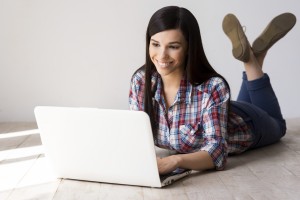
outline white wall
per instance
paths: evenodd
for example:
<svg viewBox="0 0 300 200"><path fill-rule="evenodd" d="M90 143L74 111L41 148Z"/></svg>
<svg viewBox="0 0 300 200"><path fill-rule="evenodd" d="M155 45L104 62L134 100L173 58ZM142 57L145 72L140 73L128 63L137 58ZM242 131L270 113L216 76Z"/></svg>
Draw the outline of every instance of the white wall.
<svg viewBox="0 0 300 200"><path fill-rule="evenodd" d="M283 12L293 12L300 20L300 2L295 0L258 0L240 1L236 0L226 1L208 0L194 1L142 0L120 1L78 0L0 0L0 121L34 121L33 108L37 105L75 106L124 109L128 109L128 91L131 74L144 63L145 53L145 34L148 21L153 13L158 9L167 5L176 5L188 8L198 19L207 56L214 68L227 78L231 86L234 99L237 94L241 80L242 65L231 56L231 45L228 38L224 34L221 27L223 17L228 13L235 13L243 25L247 26L246 34L251 43L257 37L272 18ZM273 86L281 103L283 114L288 118L300 116L300 109L297 105L300 98L298 78L300 71L299 49L300 39L299 21L292 31L272 48L265 62L265 71L269 73L272 79Z"/></svg>

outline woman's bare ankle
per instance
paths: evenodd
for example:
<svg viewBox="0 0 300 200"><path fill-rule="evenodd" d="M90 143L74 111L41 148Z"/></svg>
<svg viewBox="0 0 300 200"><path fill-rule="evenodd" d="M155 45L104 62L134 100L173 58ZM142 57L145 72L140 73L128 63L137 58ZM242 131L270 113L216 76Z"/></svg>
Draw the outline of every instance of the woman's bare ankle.
<svg viewBox="0 0 300 200"><path fill-rule="evenodd" d="M264 60L267 53L268 52L266 52L256 55L256 59L258 63L261 67L262 69L264 61Z"/></svg>
<svg viewBox="0 0 300 200"><path fill-rule="evenodd" d="M250 81L258 79L262 77L264 73L263 73L262 69L262 65L263 59L265 57L260 57L259 60L255 56L251 50L250 52L250 57L249 61L244 63L245 71L246 72L248 81Z"/></svg>

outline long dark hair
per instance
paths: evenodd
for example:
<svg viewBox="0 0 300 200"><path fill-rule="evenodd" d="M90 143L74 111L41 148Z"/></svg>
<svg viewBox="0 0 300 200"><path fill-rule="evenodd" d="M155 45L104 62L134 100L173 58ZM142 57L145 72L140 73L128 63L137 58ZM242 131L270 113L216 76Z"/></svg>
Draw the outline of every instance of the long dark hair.
<svg viewBox="0 0 300 200"><path fill-rule="evenodd" d="M219 77L223 78L229 89L229 86L225 79L213 69L207 59L203 48L200 31L198 23L196 19L190 11L184 8L179 7L175 6L169 6L160 9L153 14L150 20L147 28L146 39L146 63L142 67L145 71L144 105L144 111L149 115L154 136L156 136L157 125L155 119L152 102L152 98L154 95L155 91L152 90L151 78L153 73L156 69L149 55L149 46L151 37L157 33L167 30L174 29L180 29L182 32L187 42L188 46L188 52L187 56L186 61L185 71L187 79L192 85L199 85L206 81L212 77Z"/></svg>

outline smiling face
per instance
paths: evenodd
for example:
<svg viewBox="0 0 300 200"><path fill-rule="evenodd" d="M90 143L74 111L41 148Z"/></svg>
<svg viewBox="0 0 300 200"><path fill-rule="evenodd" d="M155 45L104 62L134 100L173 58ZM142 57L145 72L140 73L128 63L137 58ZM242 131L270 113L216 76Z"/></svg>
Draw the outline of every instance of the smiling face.
<svg viewBox="0 0 300 200"><path fill-rule="evenodd" d="M173 30L168 30L157 33L151 37L149 47L149 55L156 68L158 72L161 76L171 76L182 75L184 70L185 59L187 54L187 43L181 31L177 29L171 29Z"/></svg>

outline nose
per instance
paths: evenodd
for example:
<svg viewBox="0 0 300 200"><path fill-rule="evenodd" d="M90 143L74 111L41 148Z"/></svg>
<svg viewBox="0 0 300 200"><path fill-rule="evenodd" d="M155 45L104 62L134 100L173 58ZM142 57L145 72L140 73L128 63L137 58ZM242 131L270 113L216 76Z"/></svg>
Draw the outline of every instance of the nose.
<svg viewBox="0 0 300 200"><path fill-rule="evenodd" d="M161 48L160 52L159 53L159 58L162 59L168 58L168 52L166 48Z"/></svg>

